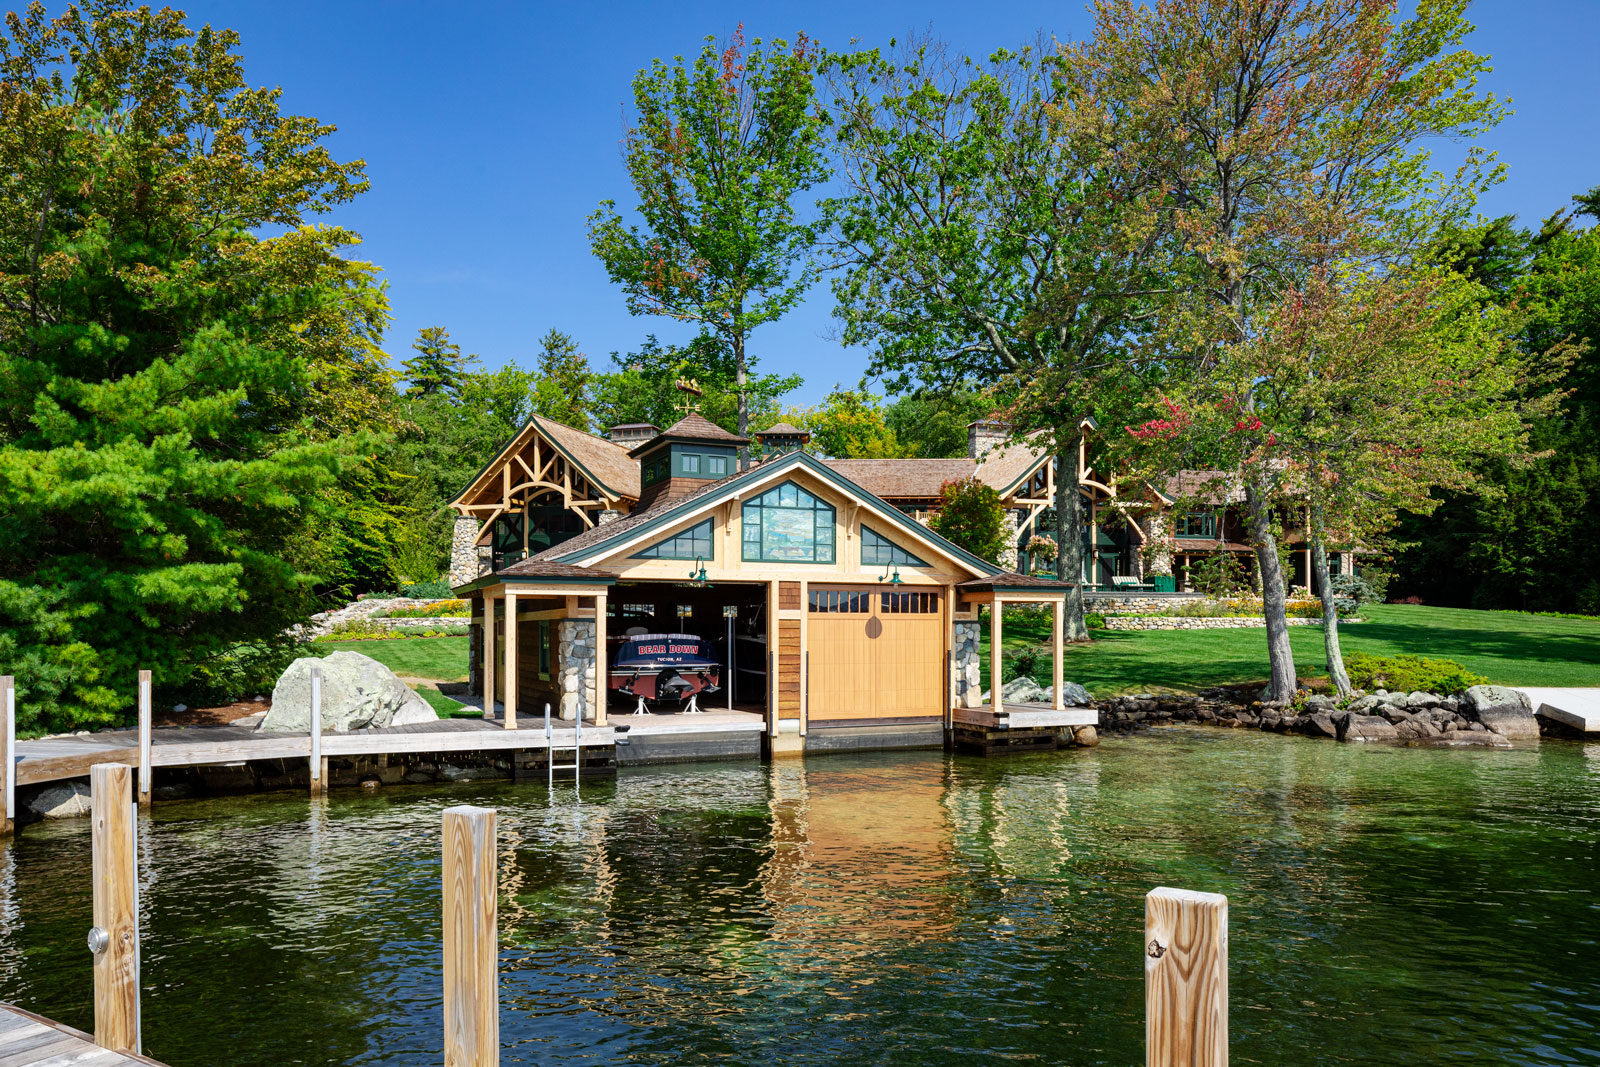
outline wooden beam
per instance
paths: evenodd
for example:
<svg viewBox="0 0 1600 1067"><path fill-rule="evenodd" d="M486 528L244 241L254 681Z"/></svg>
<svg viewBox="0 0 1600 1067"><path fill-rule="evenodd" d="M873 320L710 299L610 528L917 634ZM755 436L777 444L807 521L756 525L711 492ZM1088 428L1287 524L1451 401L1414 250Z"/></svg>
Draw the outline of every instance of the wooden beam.
<svg viewBox="0 0 1600 1067"><path fill-rule="evenodd" d="M497 912L498 908L496 810L459 805L442 813L443 1014L445 1067L497 1067L499 1061Z"/></svg>
<svg viewBox="0 0 1600 1067"><path fill-rule="evenodd" d="M326 768L322 750L322 668L314 664L310 671L309 743L309 792L312 797L324 796L327 790Z"/></svg>
<svg viewBox="0 0 1600 1067"><path fill-rule="evenodd" d="M151 801L152 778L151 747L152 714L151 703L151 671L141 669L138 673L138 693L137 698L139 742L138 801L141 806L148 806Z"/></svg>
<svg viewBox="0 0 1600 1067"><path fill-rule="evenodd" d="M991 684L991 711L999 715L1003 702L1002 686L1003 648L1002 638L1003 634L1003 599L996 593L991 604L991 662L990 666Z"/></svg>
<svg viewBox="0 0 1600 1067"><path fill-rule="evenodd" d="M607 593L601 592L596 595L595 628L595 676L593 720L596 726L607 726L608 667L607 624Z"/></svg>
<svg viewBox="0 0 1600 1067"><path fill-rule="evenodd" d="M1052 618L1052 652L1053 706L1056 711L1064 710L1064 620L1063 601L1058 599L1051 602Z"/></svg>
<svg viewBox="0 0 1600 1067"><path fill-rule="evenodd" d="M15 825L15 793L17 764L15 734L15 680L13 675L0 676L0 839L13 833Z"/></svg>
<svg viewBox="0 0 1600 1067"><path fill-rule="evenodd" d="M494 719L496 646L495 635L495 598L484 595L484 606L482 631L483 651L483 718Z"/></svg>
<svg viewBox="0 0 1600 1067"><path fill-rule="evenodd" d="M1228 900L1223 895L1160 887L1146 896L1145 950L1147 1067L1228 1067L1228 979L1227 972Z"/></svg>
<svg viewBox="0 0 1600 1067"><path fill-rule="evenodd" d="M140 968L135 807L131 795L135 769L125 764L98 764L91 769L93 920L90 942L93 950L95 1043L111 1050L138 1055L141 1051L140 1014Z"/></svg>
<svg viewBox="0 0 1600 1067"><path fill-rule="evenodd" d="M505 690L504 709L505 729L512 730L517 729L517 715L519 670L518 637L519 626L516 620L516 606L517 594L509 588L505 596L506 613L504 646L505 650L503 685Z"/></svg>

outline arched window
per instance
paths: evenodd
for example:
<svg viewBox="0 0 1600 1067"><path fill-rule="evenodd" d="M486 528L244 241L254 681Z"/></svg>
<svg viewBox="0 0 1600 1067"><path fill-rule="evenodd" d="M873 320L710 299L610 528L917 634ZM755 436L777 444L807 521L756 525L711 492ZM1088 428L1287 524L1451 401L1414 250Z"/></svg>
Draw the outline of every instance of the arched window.
<svg viewBox="0 0 1600 1067"><path fill-rule="evenodd" d="M758 562L800 562L833 563L835 558L835 509L792 482L786 482L744 503L742 510L742 560Z"/></svg>

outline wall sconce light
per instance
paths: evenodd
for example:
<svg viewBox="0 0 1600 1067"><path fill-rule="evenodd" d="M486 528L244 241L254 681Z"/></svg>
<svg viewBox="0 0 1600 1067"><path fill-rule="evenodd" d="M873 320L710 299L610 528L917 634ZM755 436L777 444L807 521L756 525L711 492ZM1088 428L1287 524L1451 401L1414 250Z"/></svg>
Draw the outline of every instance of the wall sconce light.
<svg viewBox="0 0 1600 1067"><path fill-rule="evenodd" d="M707 571L701 559L697 557L695 563L695 568L689 572L690 583L697 588L707 588L710 584L707 577Z"/></svg>
<svg viewBox="0 0 1600 1067"><path fill-rule="evenodd" d="M897 563L893 567L892 578L888 569L877 579L881 583L886 581L893 586L898 586L904 584L899 574Z"/></svg>

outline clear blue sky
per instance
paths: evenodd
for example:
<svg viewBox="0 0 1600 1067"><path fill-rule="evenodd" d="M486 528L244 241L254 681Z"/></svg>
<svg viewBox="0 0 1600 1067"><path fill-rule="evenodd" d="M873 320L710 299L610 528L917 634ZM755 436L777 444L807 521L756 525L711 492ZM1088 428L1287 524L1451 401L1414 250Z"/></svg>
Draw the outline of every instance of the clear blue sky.
<svg viewBox="0 0 1600 1067"><path fill-rule="evenodd" d="M174 0L193 20L239 29L250 81L283 86L285 108L336 124L335 153L366 159L372 190L333 219L364 234L360 255L384 267L396 315L387 348L399 364L419 328L439 324L492 367L514 362L531 367L538 337L552 326L573 334L598 369L654 331L665 340L684 339L688 328L669 320L632 317L587 246L585 220L601 198L631 199L618 149L631 76L654 57L694 53L706 34L725 35L742 21L748 36L791 36L800 29L832 48L928 32L976 55L1033 39L1041 30L1063 38L1086 36L1089 19L1081 3L865 2L743 5L715 2L600 4L425 3L331 0ZM1485 140L1509 167L1509 177L1481 205L1488 214L1516 213L1531 222L1568 203L1571 195L1600 183L1600 0L1479 0L1470 13L1478 27L1471 45L1494 58L1487 89L1512 98L1515 114ZM831 296L824 283L787 320L757 330L751 348L765 370L803 374L807 384L791 399L813 403L835 382L854 383L865 356L842 348L832 337Z"/></svg>

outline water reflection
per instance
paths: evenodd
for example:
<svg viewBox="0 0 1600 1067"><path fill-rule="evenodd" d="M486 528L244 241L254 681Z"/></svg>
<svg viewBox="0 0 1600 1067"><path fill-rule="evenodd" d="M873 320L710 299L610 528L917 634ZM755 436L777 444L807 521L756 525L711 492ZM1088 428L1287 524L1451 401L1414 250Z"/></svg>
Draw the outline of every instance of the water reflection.
<svg viewBox="0 0 1600 1067"><path fill-rule="evenodd" d="M1142 1051L1142 893L1157 883L1220 890L1233 897L1233 1052L1237 1063L1548 1063L1600 1061L1591 1006L1600 1002L1592 878L1600 862L1600 746L1575 744L1485 753L1360 748L1237 734L1174 731L1081 750L986 761L921 753L844 756L793 762L648 768L572 789L485 782L313 799L289 795L159 805L140 821L146 1032L151 1053L174 1065L434 1064L440 1055L439 812L456 803L500 809L503 1063L962 1064L1023 1060L1065 1064L1136 1063ZM0 997L90 1026L88 824L34 825L0 855Z"/></svg>

